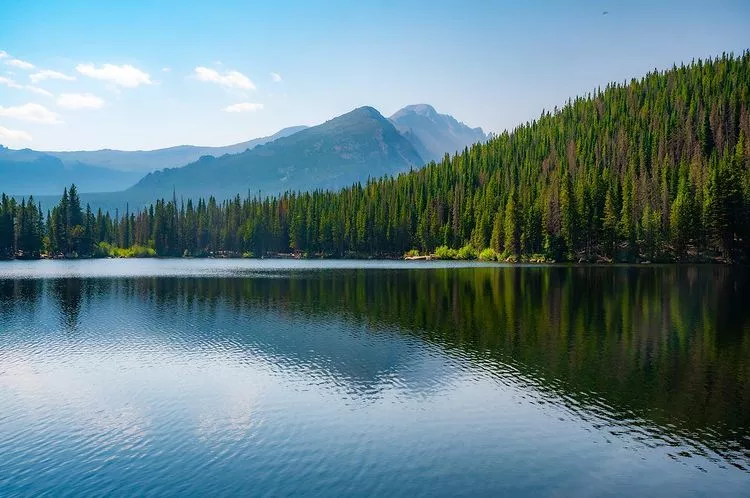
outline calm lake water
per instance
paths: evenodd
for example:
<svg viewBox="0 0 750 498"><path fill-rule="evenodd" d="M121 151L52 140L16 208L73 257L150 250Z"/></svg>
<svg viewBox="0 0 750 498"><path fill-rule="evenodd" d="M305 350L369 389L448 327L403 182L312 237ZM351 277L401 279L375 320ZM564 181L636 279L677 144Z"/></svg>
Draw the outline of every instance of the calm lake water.
<svg viewBox="0 0 750 498"><path fill-rule="evenodd" d="M631 495L746 495L750 492L750 273L746 267L518 267L390 262L326 262L219 260L106 260L74 262L0 262L0 495L290 495L473 496L511 494L570 496Z"/></svg>

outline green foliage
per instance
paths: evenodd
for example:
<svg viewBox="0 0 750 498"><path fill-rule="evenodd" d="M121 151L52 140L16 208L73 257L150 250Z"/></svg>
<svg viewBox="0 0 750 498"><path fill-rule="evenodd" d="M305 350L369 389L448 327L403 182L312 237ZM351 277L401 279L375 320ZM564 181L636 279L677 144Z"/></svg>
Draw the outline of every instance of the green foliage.
<svg viewBox="0 0 750 498"><path fill-rule="evenodd" d="M435 249L434 258L442 260L452 260L457 258L457 251L446 246L440 246Z"/></svg>
<svg viewBox="0 0 750 498"><path fill-rule="evenodd" d="M153 248L137 245L126 248L120 248L107 243L108 242L102 242L97 245L97 254L110 257L119 258L148 258L157 256L156 252Z"/></svg>
<svg viewBox="0 0 750 498"><path fill-rule="evenodd" d="M661 228L661 213L652 209L647 205L643 212L642 218L639 227L639 239L642 253L647 259L652 260L657 256L657 252L662 243Z"/></svg>
<svg viewBox="0 0 750 498"><path fill-rule="evenodd" d="M456 255L456 259L463 260L472 260L477 259L477 252L471 244L466 244L457 251Z"/></svg>
<svg viewBox="0 0 750 498"><path fill-rule="evenodd" d="M618 221L616 213L617 210L614 190L610 187L607 191L603 210L602 229L602 252L607 256L612 257L615 253L618 240L618 233L617 229Z"/></svg>
<svg viewBox="0 0 750 498"><path fill-rule="evenodd" d="M482 261L498 261L498 253L492 248L487 248L479 252L478 259Z"/></svg>
<svg viewBox="0 0 750 498"><path fill-rule="evenodd" d="M563 261L566 257L566 248L564 239L558 235L547 234L545 237L543 250L545 259L552 261Z"/></svg>
<svg viewBox="0 0 750 498"><path fill-rule="evenodd" d="M95 244L105 242L119 247L152 246L158 256L205 255L259 255L295 252L312 256L401 256L412 249L444 259L476 257L475 249L491 248L506 259L525 259L540 252L549 260L641 259L680 260L718 257L726 261L750 260L750 124L750 51L649 74L626 84L614 84L541 115L538 119L454 155L396 177L375 178L338 191L288 192L280 196L177 201L176 194L135 213L83 213L74 186L67 190L44 224L33 203L3 199L0 211L0 257L34 254L39 240L49 239L48 251L57 254L90 254ZM303 131L288 138L308 140Z"/></svg>
<svg viewBox="0 0 750 498"><path fill-rule="evenodd" d="M677 256L680 257L684 256L687 244L690 240L694 221L692 218L693 209L692 208L692 194L685 182L682 182L677 196L671 206L670 219L670 224L672 232L672 239Z"/></svg>
<svg viewBox="0 0 750 498"><path fill-rule="evenodd" d="M111 254L113 254L116 248L110 244L106 242L100 242L94 246L92 253L92 258L98 258L115 257Z"/></svg>
<svg viewBox="0 0 750 498"><path fill-rule="evenodd" d="M519 255L521 251L521 240L520 211L518 204L517 196L515 188L509 197L505 207L505 219L503 224L505 236L505 250L510 254L515 255Z"/></svg>

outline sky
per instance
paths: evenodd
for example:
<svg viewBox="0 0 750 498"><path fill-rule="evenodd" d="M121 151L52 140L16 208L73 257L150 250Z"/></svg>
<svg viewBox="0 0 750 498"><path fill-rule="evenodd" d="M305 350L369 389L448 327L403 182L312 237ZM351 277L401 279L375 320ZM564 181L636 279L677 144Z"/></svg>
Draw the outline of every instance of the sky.
<svg viewBox="0 0 750 498"><path fill-rule="evenodd" d="M219 146L270 135L286 126L318 124L360 106L371 105L387 116L406 105L426 102L468 124L496 133L512 128L593 89L693 60L750 49L750 4L747 0L553 1L508 2L499 0L265 1L178 0L105 2L76 0L0 0L0 145L40 150L149 149L185 144Z"/></svg>

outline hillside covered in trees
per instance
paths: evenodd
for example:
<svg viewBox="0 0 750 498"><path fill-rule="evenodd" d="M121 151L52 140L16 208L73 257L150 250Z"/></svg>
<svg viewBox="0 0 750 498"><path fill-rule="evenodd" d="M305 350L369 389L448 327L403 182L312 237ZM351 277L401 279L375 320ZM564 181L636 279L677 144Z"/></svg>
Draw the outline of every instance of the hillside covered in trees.
<svg viewBox="0 0 750 498"><path fill-rule="evenodd" d="M102 252L100 243L123 248L142 246L162 256L202 255L220 252L257 255L294 252L311 255L375 257L401 255L410 250L451 256L459 248L461 255L521 259L529 257L558 261L715 260L745 262L750 256L750 51L648 74L643 79L599 89L484 143L410 173L373 180L337 191L292 192L272 197L181 202L178 198L159 200L148 209L135 213L95 214L82 208L75 187L66 192L60 205L44 216L31 198L19 204L4 196L0 208L0 255L34 257L42 251L83 256Z"/></svg>

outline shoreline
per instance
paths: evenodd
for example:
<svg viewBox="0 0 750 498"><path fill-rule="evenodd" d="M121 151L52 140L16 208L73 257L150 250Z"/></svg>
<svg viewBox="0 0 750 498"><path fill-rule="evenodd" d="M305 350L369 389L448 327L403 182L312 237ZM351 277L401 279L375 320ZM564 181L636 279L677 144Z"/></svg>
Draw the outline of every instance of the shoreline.
<svg viewBox="0 0 750 498"><path fill-rule="evenodd" d="M417 265L421 263L454 263L458 264L471 263L495 264L511 266L553 266L586 267L596 266L605 267L623 266L698 265L734 266L741 267L749 264L741 262L729 262L723 259L699 258L684 260L636 260L630 261L606 260L600 257L595 260L563 261L547 260L543 258L519 258L497 259L465 258L440 258L433 255L392 257L384 256L341 257L323 256L307 257L281 256L249 257L238 255L234 256L224 255L219 256L209 255L207 256L158 256L82 257L56 257L42 256L35 258L0 258L0 264L7 262L20 261L26 262L35 261L77 261L100 260L249 260L261 261L266 260L325 261L384 261L413 263Z"/></svg>

